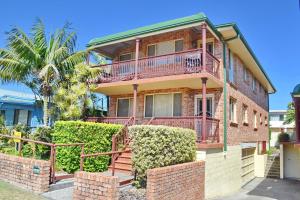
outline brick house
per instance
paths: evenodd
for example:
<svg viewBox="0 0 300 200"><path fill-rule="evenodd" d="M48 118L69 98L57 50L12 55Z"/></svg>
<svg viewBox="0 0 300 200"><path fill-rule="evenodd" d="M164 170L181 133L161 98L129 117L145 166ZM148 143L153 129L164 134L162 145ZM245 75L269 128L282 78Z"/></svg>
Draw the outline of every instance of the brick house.
<svg viewBox="0 0 300 200"><path fill-rule="evenodd" d="M214 25L202 12L195 15L159 23L91 40L88 44L88 52L95 52L107 58L109 64L94 67L101 67L102 72L97 81L99 83L95 91L108 96L108 117L102 118L90 118L89 120L114 123L126 123L132 116L135 124L149 124L175 126L194 129L197 134L197 159L206 161L205 178L205 197L212 197L233 192L256 176L261 176L265 164L264 162L266 146L268 139L268 126L269 94L276 90L237 26L233 23L218 25Z"/></svg>

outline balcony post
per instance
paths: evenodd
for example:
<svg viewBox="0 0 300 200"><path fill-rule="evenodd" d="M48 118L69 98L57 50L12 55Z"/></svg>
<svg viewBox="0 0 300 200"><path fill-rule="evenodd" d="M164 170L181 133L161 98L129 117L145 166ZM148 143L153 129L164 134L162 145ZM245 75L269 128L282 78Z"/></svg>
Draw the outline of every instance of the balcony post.
<svg viewBox="0 0 300 200"><path fill-rule="evenodd" d="M138 86L139 85L135 84L133 86L133 112L132 112L134 120L134 125L136 122L136 116L137 102L137 90Z"/></svg>
<svg viewBox="0 0 300 200"><path fill-rule="evenodd" d="M207 52L206 47L206 34L207 26L208 25L204 24L201 26L202 42L202 69L205 73L206 69L206 50Z"/></svg>
<svg viewBox="0 0 300 200"><path fill-rule="evenodd" d="M207 93L206 88L207 78L202 78L202 143L205 143L206 141L206 129L207 131L206 124L207 110L207 106L206 91Z"/></svg>
<svg viewBox="0 0 300 200"><path fill-rule="evenodd" d="M135 60L135 73L134 78L137 79L138 68L138 64L139 52L139 47L140 39L137 38L136 41L136 45Z"/></svg>

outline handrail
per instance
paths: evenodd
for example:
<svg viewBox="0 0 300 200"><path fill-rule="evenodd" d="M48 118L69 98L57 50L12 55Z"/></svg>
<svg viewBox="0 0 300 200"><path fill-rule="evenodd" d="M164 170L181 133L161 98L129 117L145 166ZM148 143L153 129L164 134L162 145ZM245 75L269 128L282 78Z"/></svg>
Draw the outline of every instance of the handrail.
<svg viewBox="0 0 300 200"><path fill-rule="evenodd" d="M57 143L51 143L40 141L24 138L15 136L0 134L0 137L4 137L12 139L16 139L20 140L18 147L18 154L21 158L22 156L22 148L23 144L22 143L23 141L26 142L43 145L48 146L50 146L50 159L49 157L50 163L50 181L51 183L55 183L56 182L55 171L56 151L56 147L63 147L76 146L80 146L81 148L81 154L85 153L84 152L84 148L85 144L83 143L68 143L70 144L65 143L61 143L55 144Z"/></svg>

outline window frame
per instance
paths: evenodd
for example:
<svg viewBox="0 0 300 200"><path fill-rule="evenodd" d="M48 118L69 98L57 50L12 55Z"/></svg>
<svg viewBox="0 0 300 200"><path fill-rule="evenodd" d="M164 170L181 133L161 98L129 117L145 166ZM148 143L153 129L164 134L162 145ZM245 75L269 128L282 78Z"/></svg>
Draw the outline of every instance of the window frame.
<svg viewBox="0 0 300 200"><path fill-rule="evenodd" d="M133 52L126 52L128 53L123 53L119 54L119 62L124 62L129 61L134 59L133 56ZM125 60L121 61L121 56L125 56L123 55L130 55L131 58L129 60Z"/></svg>
<svg viewBox="0 0 300 200"><path fill-rule="evenodd" d="M119 97L121 98L117 98L116 105L116 112L115 116L118 117L121 117L119 116L118 116L119 102L118 104L119 99L128 99L129 101L128 115L127 117L131 117L132 116L129 116L130 112L130 106L132 108L130 104L130 99L133 99L133 97Z"/></svg>
<svg viewBox="0 0 300 200"><path fill-rule="evenodd" d="M207 99L208 98L212 98L212 119L215 115L215 104L214 106L215 102L215 95L213 94L206 94ZM202 98L202 94L197 94L196 96L195 94L194 101L194 115L198 114L197 113L197 98L201 98L200 99Z"/></svg>
<svg viewBox="0 0 300 200"><path fill-rule="evenodd" d="M155 107L155 99L154 101L155 97L154 96L157 95L161 95L172 94L172 116L163 116L166 117L180 117L178 116L174 116L174 94L181 94L181 117L182 115L182 94L184 93L180 92L175 92L167 93L169 92L165 92L161 93L153 93L145 94L144 97L144 110L143 114L144 118L151 118L156 116L153 116ZM147 117L145 116L146 112L146 96L153 96L153 98L152 99L153 103L152 110L152 115L151 117Z"/></svg>
<svg viewBox="0 0 300 200"><path fill-rule="evenodd" d="M230 122L235 124L239 123L237 121L237 100L235 98L231 97L230 96L229 105L229 118ZM234 108L233 113L234 114L232 117L231 106L231 102L233 102L233 110ZM233 116L233 120L232 118Z"/></svg>
<svg viewBox="0 0 300 200"><path fill-rule="evenodd" d="M206 43L206 44L211 43L213 48L212 49L212 55L216 54L215 53L215 43L214 38L207 38ZM201 48L202 43L202 39L198 40L197 41L197 48Z"/></svg>
<svg viewBox="0 0 300 200"><path fill-rule="evenodd" d="M257 116L257 112L255 109L253 112L253 127L255 131L258 129L258 123Z"/></svg>
<svg viewBox="0 0 300 200"><path fill-rule="evenodd" d="M228 68L229 66L228 71L228 79L229 83L235 84L235 65L234 56L233 52L229 49L229 63ZM232 77L232 81L231 79Z"/></svg>
<svg viewBox="0 0 300 200"><path fill-rule="evenodd" d="M244 125L248 125L249 121L249 119L248 106L245 104L243 104L242 107L242 117L243 123Z"/></svg>
<svg viewBox="0 0 300 200"><path fill-rule="evenodd" d="M173 41L173 49L175 54L176 52L176 41L182 41L183 43L183 49L182 51L184 51L184 38L177 38L179 39L169 40L164 41L153 43L147 44L147 48L146 53L147 57L152 57L157 56L157 45L160 43L164 42L168 42ZM153 56L148 56L148 47L150 46L155 46L155 55ZM161 54L164 55L168 55L166 54ZM177 51L180 52L181 52L181 51Z"/></svg>

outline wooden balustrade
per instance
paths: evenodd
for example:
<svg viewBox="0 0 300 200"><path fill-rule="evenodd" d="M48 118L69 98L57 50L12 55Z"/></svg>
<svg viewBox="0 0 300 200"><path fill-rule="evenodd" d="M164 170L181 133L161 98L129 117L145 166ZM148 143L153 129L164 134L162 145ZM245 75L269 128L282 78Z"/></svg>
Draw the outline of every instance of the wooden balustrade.
<svg viewBox="0 0 300 200"><path fill-rule="evenodd" d="M140 79L157 77L195 73L201 73L203 68L202 61L202 49L194 49L192 50L184 51L175 53L157 56L142 58L138 59L137 77L136 78ZM102 70L101 74L98 80L100 83L122 81L131 80L135 78L135 63L134 59L129 61L115 62L111 64L96 66L93 67L100 67ZM208 52L206 54L206 71L219 78L219 67L220 63L218 59Z"/></svg>

